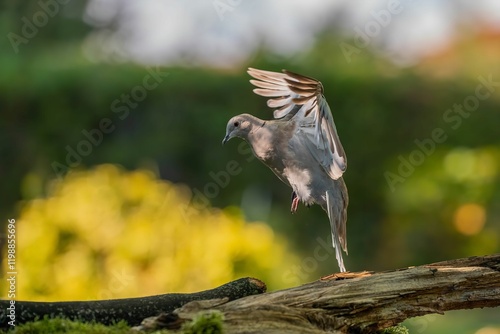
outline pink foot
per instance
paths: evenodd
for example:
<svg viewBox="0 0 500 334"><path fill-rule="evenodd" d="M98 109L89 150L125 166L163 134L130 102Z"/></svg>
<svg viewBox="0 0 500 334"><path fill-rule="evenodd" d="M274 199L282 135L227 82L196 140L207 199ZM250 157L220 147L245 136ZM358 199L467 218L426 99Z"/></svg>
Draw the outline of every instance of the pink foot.
<svg viewBox="0 0 500 334"><path fill-rule="evenodd" d="M299 202L299 198L296 196L294 197L293 197L291 205L291 212L292 214L296 212L298 207Z"/></svg>

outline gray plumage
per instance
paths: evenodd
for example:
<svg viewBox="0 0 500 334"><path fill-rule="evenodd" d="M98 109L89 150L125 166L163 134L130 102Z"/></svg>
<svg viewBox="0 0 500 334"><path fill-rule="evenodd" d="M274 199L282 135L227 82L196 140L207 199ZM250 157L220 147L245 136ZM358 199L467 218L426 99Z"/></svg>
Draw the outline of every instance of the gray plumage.
<svg viewBox="0 0 500 334"><path fill-rule="evenodd" d="M248 114L241 114L230 119L227 125L226 134L223 143L234 137L240 137L249 143L255 156L273 171L278 178L293 189L291 210L295 213L299 200L307 205L318 204L327 212L330 221L333 245L336 251L336 256L341 272L345 271L341 248L347 253L346 228L348 198L347 189L342 177L347 165L345 153L339 139L330 109L323 94L323 87L320 81L284 70L283 73L265 71L250 68L248 73L257 80L249 80L252 84L259 87L253 90L258 95L269 97L268 106L275 109L274 120L263 120Z"/></svg>

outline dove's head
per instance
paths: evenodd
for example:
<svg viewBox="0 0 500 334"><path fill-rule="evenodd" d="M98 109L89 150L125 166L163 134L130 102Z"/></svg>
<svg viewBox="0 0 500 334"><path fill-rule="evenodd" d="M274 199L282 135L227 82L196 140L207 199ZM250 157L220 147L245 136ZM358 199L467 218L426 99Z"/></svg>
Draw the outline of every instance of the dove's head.
<svg viewBox="0 0 500 334"><path fill-rule="evenodd" d="M258 123L258 119L252 115L246 114L242 114L233 117L228 121L226 129L226 134L222 142L224 144L229 140L234 137L239 137L244 139L248 139L248 135L251 131L254 125Z"/></svg>

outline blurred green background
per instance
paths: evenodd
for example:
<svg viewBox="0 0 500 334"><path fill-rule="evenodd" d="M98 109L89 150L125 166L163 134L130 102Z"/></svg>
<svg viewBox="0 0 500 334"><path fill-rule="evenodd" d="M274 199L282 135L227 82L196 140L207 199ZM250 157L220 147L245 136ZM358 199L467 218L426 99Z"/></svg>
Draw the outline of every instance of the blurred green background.
<svg viewBox="0 0 500 334"><path fill-rule="evenodd" d="M273 117L263 98L254 95L246 70L248 66L270 70L287 69L322 80L348 160L345 180L349 190L348 231L349 256L345 259L348 270L386 270L461 257L497 253L500 249L500 22L477 14L464 18L471 6L442 1L453 15L437 15L444 10L427 2L415 3L385 23L381 15L389 10L385 2L361 9L342 1L335 7L325 1L316 1L305 9L295 2L277 16L278 1L267 4L237 1L191 2L167 1L162 5L124 3L102 0L67 2L56 0L37 3L4 2L0 15L0 128L1 228L4 233L9 217L17 220L18 299L51 300L114 298L206 289L244 275L264 279L272 290L293 286L339 270L330 246L328 216L318 207L300 207L296 215L289 214L290 190L252 156L247 145L236 139L221 147L227 120L238 113L250 113L264 119ZM498 310L453 311L446 315L409 320L410 331L421 333L500 333ZM429 17L448 24L453 34L436 41L433 36L445 36L434 25L418 44L423 51L413 51L409 32L425 28ZM399 31L402 21L415 20L424 9L423 21ZM3 273L6 269L6 233L2 234ZM283 29L296 24L308 37ZM275 27L284 34L278 39L270 27ZM483 1L474 5L488 9ZM398 38L409 43L393 44Z"/></svg>

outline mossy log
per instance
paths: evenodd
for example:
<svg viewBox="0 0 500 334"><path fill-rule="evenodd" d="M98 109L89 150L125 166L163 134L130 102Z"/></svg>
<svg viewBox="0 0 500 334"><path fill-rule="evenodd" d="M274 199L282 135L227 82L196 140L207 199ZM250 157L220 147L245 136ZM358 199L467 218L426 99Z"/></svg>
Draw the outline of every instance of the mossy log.
<svg viewBox="0 0 500 334"><path fill-rule="evenodd" d="M192 294L170 294L138 298L96 301L41 303L16 301L16 325L42 317L63 317L77 320L101 322L107 324L124 320L131 325L143 324L136 329L153 329L166 328L179 331L185 323L192 323L193 319L208 318L224 319L222 325L225 333L371 333L397 324L408 318L452 310L500 306L500 254L480 257L472 257L377 273L367 272L335 274L301 286L264 294L265 284L256 279L246 278L234 281L214 289ZM0 301L0 318L2 326L6 325L8 301Z"/></svg>
<svg viewBox="0 0 500 334"><path fill-rule="evenodd" d="M190 321L204 312L220 312L224 320L223 325L227 333L372 333L395 325L409 318L434 313L442 313L449 310L495 307L500 305L500 254L460 259L377 273L370 272L335 274L314 282L290 289L246 297L232 301L225 299L191 302L172 312L144 320L140 329L167 328L173 330L180 329L185 322Z"/></svg>

